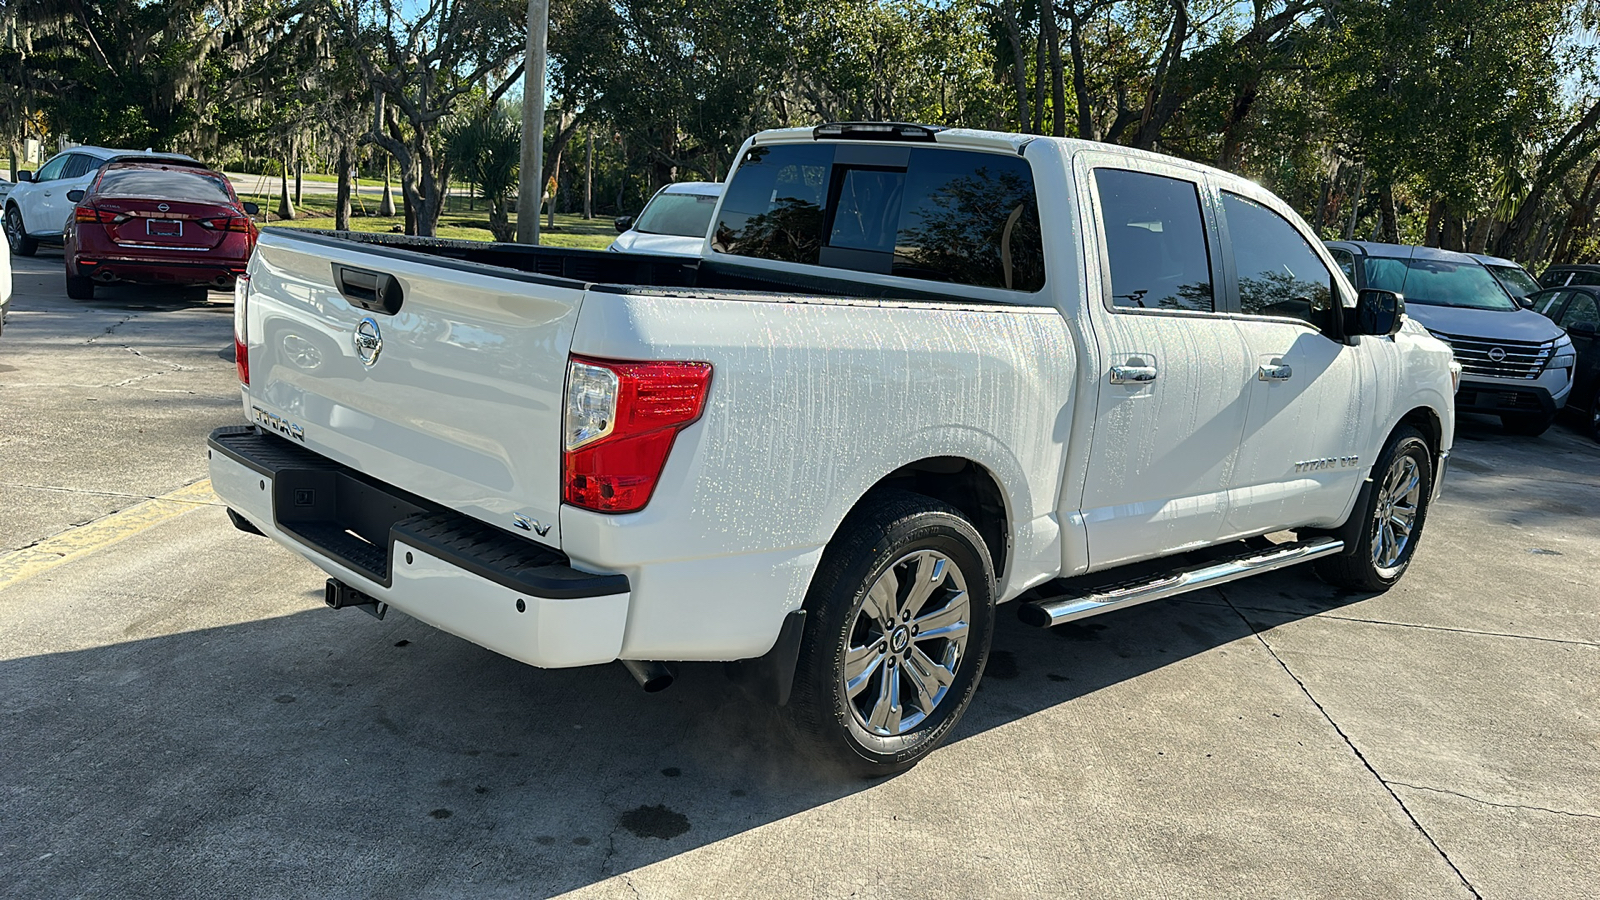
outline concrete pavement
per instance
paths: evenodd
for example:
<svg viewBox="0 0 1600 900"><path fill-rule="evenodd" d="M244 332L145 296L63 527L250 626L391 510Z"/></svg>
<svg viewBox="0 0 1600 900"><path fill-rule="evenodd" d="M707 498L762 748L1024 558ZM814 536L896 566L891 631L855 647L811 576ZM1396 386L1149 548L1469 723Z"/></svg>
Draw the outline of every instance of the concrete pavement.
<svg viewBox="0 0 1600 900"><path fill-rule="evenodd" d="M990 671L955 740L909 773L883 782L844 780L814 770L776 734L772 713L726 684L716 666L690 666L666 694L642 695L619 666L551 671L528 668L409 619L323 609L320 572L271 542L232 530L220 506L178 492L205 477L203 435L242 418L231 361L229 296L190 306L148 291L115 288L89 304L64 299L58 255L17 261L18 299L0 346L0 811L0 894L20 897L409 896L538 897L1539 897L1592 896L1600 886L1600 620L1595 611L1600 554L1600 447L1559 426L1541 439L1506 438L1489 419L1462 423L1454 466L1407 580L1382 597L1339 593L1295 569L1043 632L1002 615ZM64 547L81 531L97 548L21 578L4 575L17 552ZM141 527L141 502L192 505Z"/></svg>

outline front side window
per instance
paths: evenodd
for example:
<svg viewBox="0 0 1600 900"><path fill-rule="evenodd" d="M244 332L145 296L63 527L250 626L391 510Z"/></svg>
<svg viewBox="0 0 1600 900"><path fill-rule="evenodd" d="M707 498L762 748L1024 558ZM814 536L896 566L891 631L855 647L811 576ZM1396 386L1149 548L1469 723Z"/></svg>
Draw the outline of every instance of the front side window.
<svg viewBox="0 0 1600 900"><path fill-rule="evenodd" d="M1567 293L1559 290L1552 290L1530 295L1529 300L1533 310L1553 319L1555 312L1559 310L1562 301Z"/></svg>
<svg viewBox="0 0 1600 900"><path fill-rule="evenodd" d="M1539 290L1541 286L1524 270L1518 266L1487 265L1491 272L1514 298L1524 298Z"/></svg>
<svg viewBox="0 0 1600 900"><path fill-rule="evenodd" d="M65 167L74 154L64 154L54 158L45 164L37 174L35 180L39 182L51 181L60 178Z"/></svg>
<svg viewBox="0 0 1600 900"><path fill-rule="evenodd" d="M1338 248L1329 248L1330 255L1343 272L1354 282L1356 278L1355 261L1354 254L1349 251Z"/></svg>
<svg viewBox="0 0 1600 900"><path fill-rule="evenodd" d="M657 194L640 214L633 227L640 232L650 234L704 238L718 199L715 195L661 192Z"/></svg>
<svg viewBox="0 0 1600 900"><path fill-rule="evenodd" d="M1418 304L1507 311L1520 308L1486 268L1474 261L1462 262L1431 259L1406 259L1382 257L1367 257L1364 262L1366 287L1402 293L1407 304Z"/></svg>
<svg viewBox="0 0 1600 900"><path fill-rule="evenodd" d="M1243 314L1296 318L1321 330L1327 328L1331 320L1333 276L1299 231L1280 215L1264 206L1239 195L1223 191L1222 200L1238 281L1240 310Z"/></svg>
<svg viewBox="0 0 1600 900"><path fill-rule="evenodd" d="M1118 307L1214 312L1214 296L1209 256L1197 184L1187 181L1139 172L1102 168L1094 172L1111 279L1112 301Z"/></svg>
<svg viewBox="0 0 1600 900"><path fill-rule="evenodd" d="M924 280L1032 292L1044 285L1043 247L1031 169L1023 159L1005 155L922 147L893 149L876 155L847 144L796 144L752 148L732 179L711 239L714 250L727 254L857 270Z"/></svg>

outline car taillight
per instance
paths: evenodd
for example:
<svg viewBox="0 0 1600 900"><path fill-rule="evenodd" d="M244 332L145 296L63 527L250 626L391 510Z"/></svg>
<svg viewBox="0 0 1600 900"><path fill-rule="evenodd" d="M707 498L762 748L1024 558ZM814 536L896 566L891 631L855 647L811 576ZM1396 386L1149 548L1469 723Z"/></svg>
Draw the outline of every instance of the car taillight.
<svg viewBox="0 0 1600 900"><path fill-rule="evenodd" d="M115 224L120 216L115 212L100 210L90 206L77 206L74 212L74 219L76 223Z"/></svg>
<svg viewBox="0 0 1600 900"><path fill-rule="evenodd" d="M649 502L678 432L701 416L711 381L712 365L702 362L615 362L573 356L569 363L564 421L563 498L565 503L599 512L622 513L638 511Z"/></svg>
<svg viewBox="0 0 1600 900"><path fill-rule="evenodd" d="M221 217L223 218L203 219L198 221L202 227L212 230L245 233L250 233L250 219L242 217Z"/></svg>
<svg viewBox="0 0 1600 900"><path fill-rule="evenodd" d="M234 289L234 333L237 376L241 384L248 386L250 382L247 337L247 327L248 321L247 308L250 280L249 274L240 274L236 277Z"/></svg>

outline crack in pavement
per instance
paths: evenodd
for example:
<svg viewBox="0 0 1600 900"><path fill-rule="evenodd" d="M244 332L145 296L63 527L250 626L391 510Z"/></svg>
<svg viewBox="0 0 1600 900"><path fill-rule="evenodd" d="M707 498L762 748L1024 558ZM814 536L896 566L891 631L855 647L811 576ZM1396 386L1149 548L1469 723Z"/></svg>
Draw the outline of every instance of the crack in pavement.
<svg viewBox="0 0 1600 900"><path fill-rule="evenodd" d="M1309 613L1306 617L1321 618L1375 625L1438 631L1481 636L1517 639L1589 647L1600 647L1600 642L1480 630L1448 626L1372 619L1338 614L1330 611ZM1241 610L1280 614L1290 612L1280 608L1238 605L1230 601L1220 604L1192 597L1178 599L1182 602L1218 607L1226 605L1236 611Z"/></svg>
<svg viewBox="0 0 1600 900"><path fill-rule="evenodd" d="M1381 776L1344 730L1333 718L1302 681L1276 652L1255 625L1227 596L1220 588L1213 588L1228 606L1243 622L1263 648L1292 680L1363 766L1394 801L1414 827L1424 838L1476 900L1483 900L1482 895L1466 877L1462 871L1421 823L1395 791L1392 785Z"/></svg>
<svg viewBox="0 0 1600 900"><path fill-rule="evenodd" d="M1453 796L1483 805L1499 808L1543 812L1557 815L1593 819L1600 819L1600 814L1563 810L1532 805L1495 802L1452 790L1408 783L1399 781L1387 782L1398 787Z"/></svg>

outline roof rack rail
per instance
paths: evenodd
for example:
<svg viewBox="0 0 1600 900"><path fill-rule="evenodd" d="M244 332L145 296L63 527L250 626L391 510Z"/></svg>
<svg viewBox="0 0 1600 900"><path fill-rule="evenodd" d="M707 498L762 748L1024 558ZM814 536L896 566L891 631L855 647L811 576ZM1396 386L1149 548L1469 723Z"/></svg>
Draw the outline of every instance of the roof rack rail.
<svg viewBox="0 0 1600 900"><path fill-rule="evenodd" d="M889 122L851 122L827 122L813 129L813 137L817 139L830 138L859 140L933 142L937 133L947 129L943 126L931 126L911 123Z"/></svg>

